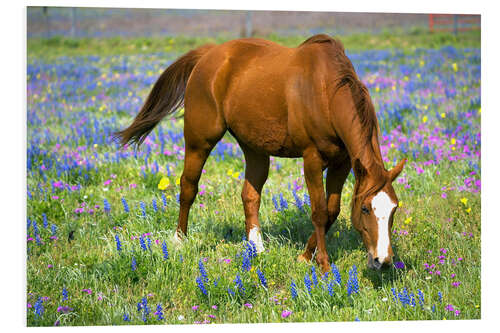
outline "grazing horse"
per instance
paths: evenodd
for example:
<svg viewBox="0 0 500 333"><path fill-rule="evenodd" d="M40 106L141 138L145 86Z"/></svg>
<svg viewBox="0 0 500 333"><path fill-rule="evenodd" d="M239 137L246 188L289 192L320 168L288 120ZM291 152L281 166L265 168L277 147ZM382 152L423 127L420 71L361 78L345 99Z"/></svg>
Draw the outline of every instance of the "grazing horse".
<svg viewBox="0 0 500 333"><path fill-rule="evenodd" d="M322 34L311 37L295 48L284 47L269 41L251 38L234 40L218 45L206 45L190 51L171 64L159 77L141 110L128 128L115 134L122 144L133 143L139 146L161 119L177 110L184 104L184 126L185 148L184 170L181 177L180 209L176 237L186 235L189 212L198 190L198 184L204 164L212 149L228 130L234 136L244 153L246 164L242 197L248 239L254 242L259 253L264 250L258 216L262 188L268 176L270 156L294 158L303 157L304 174L310 198L314 231L308 240L305 250L297 259L301 261L310 261L316 249L316 260L323 272L329 271L330 267L325 244L325 235L339 214L342 188L350 169L354 170L355 180L351 218L353 226L359 231L368 252L368 267L379 269L392 262L391 232L393 218L398 202L392 183L402 170L406 160L402 161L390 171L385 170L378 142L378 123L372 102L366 87L360 81L340 41ZM325 194L322 171L328 167Z"/></svg>

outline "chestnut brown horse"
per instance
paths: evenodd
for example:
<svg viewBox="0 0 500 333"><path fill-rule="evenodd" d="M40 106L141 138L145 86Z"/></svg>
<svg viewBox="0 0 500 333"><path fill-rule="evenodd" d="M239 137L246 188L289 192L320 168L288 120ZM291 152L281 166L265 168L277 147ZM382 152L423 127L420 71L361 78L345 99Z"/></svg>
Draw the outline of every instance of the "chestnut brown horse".
<svg viewBox="0 0 500 333"><path fill-rule="evenodd" d="M270 156L303 158L305 179L310 197L314 231L298 260L310 261L316 249L316 259L323 272L329 271L330 267L325 244L325 235L339 214L342 188L351 167L356 179L353 197L351 219L354 226L360 233L368 252L368 266L377 269L392 262L391 231L393 218L398 202L392 183L402 170L405 160L388 172L384 167L378 141L378 123L368 91L358 78L341 42L326 35L315 35L295 48L284 47L269 41L254 38L233 40L220 45L206 45L186 53L168 67L157 80L144 105L130 127L116 134L123 145L130 142L140 145L161 119L177 110L185 102L184 119L185 155L183 174L181 178L180 209L176 237L187 234L188 215L198 190L198 184L204 164L212 149L228 130L234 136L243 150L246 162L245 179L241 196L243 201L248 239L254 241L259 252L264 250L258 216L262 188L268 176ZM323 181L323 171L327 167L326 196Z"/></svg>

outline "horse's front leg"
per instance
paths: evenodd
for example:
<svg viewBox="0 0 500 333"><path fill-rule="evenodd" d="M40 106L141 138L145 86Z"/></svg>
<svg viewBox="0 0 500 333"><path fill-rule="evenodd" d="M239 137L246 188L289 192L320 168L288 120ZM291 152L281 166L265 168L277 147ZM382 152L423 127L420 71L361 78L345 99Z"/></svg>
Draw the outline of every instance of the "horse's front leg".
<svg viewBox="0 0 500 333"><path fill-rule="evenodd" d="M330 270L328 255L326 251L325 237L327 222L328 224L328 214L327 203L323 183L323 161L318 151L314 148L305 151L303 155L304 163L304 173L311 203L311 218L315 230L317 254L316 257L316 261L320 266L323 273L324 273Z"/></svg>
<svg viewBox="0 0 500 333"><path fill-rule="evenodd" d="M326 184L327 199L328 221L325 228L325 235L336 220L340 212L342 188L351 168L351 164L348 158L345 162L333 165L329 165L327 173ZM313 232L308 241L304 253L299 256L298 261L310 261L317 246L316 232Z"/></svg>

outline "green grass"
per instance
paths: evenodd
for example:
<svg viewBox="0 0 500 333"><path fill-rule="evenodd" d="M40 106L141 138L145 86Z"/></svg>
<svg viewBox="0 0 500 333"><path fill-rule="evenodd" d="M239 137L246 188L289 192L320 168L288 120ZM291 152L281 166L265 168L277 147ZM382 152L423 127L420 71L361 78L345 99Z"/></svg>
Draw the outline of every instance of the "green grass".
<svg viewBox="0 0 500 333"><path fill-rule="evenodd" d="M272 159L269 179L264 187L260 216L266 251L253 259L251 272L241 272L241 258L237 256L245 247L244 215L240 195L242 180L233 173L245 171L241 157L227 157L222 161L210 156L199 184L206 186L204 194L197 197L190 214L189 235L182 244L175 243L172 236L177 223L179 186L176 181L182 172L182 153L152 156L162 168L158 174L140 174L145 159L126 158L119 163L108 162L103 155L117 152L114 146L96 145L83 136L76 142L62 140L57 156L77 151L77 145L86 147L80 154L90 159L98 157L99 171L90 170L88 181L76 172L59 176L54 169L44 172L48 180L43 180L38 171L28 174L27 183L34 197L27 202L27 216L37 221L44 244L27 243L27 302L34 305L38 297L50 297L44 302L45 314L38 318L31 307L27 312L27 326L52 326L57 320L62 325L122 325L124 312L130 315L132 324L143 324L136 305L143 297L147 297L151 311L148 324L159 323L153 314L157 304L162 303L165 320L160 323L189 324L207 319L214 323L236 323L349 321L472 319L481 319L481 194L446 190L447 198L442 197L443 189L463 185L464 178L472 169L466 159L426 166L420 175L409 162L403 173L412 189L395 181L394 188L402 204L395 215L393 245L397 261L404 261L406 268L377 272L366 267L366 251L350 220L350 205L354 177L349 176L343 191L341 214L327 236L327 252L342 274L342 287L335 287L335 296L329 296L322 281L309 294L304 287L304 275L311 272L312 263L300 263L296 261L313 229L308 205L303 212L296 207L289 185L295 181L304 188L299 191L301 199L305 192L301 159ZM70 105L59 99L54 108L63 109L64 118L56 117L47 101L57 95L52 90L61 79L47 66L47 80L38 91L28 93L29 120L36 115L44 120L28 124L28 142L49 130L51 134L62 138L74 129L67 126L79 122L78 112L83 111L91 119L100 119L122 129L131 122L131 116L124 112L116 113L88 102L94 96L101 96L103 105L109 105L114 92L103 90L85 91L85 83L74 92L86 96L84 101ZM28 40L29 59L49 63L63 55L99 54L105 55L140 52L163 52L166 44L172 46L168 51L180 53L207 40L178 38L171 44L164 39L106 40ZM480 117L474 118L467 124L457 116L480 105L471 106L469 92L479 87L469 76L460 76L464 93L448 100L446 105L436 105L405 114L413 129L420 125L423 113L429 116L428 126L454 129L459 125L472 127L463 131L480 132ZM402 305L393 301L391 287L399 291L405 288L416 295L419 288L425 295L424 306ZM208 258L205 264L210 284L208 297L197 288L198 263L201 258ZM411 54L413 47L439 47L447 44L428 44L440 35L419 36L404 39L413 46L404 49ZM359 293L346 296L347 273L354 264L358 267ZM383 36L352 36L342 40L348 49L370 44L370 40L382 41ZM83 186L80 191L51 193L50 183L57 180ZM165 174L166 164L171 166L170 184L164 192L168 204L163 208L158 183ZM271 197L280 193L287 199L289 208L279 212L274 209ZM50 228L42 228L42 213L46 213L49 223L58 225L58 241L50 240ZM96 78L110 72L110 65L101 60L93 64ZM151 232L151 250L143 251L136 236ZM162 129L182 130L183 119L162 122ZM233 281L239 272L247 291L244 297L238 294ZM438 69L458 75L469 65L462 58L457 60L459 73L455 74L450 66ZM391 87L371 94L375 102L391 94ZM83 204L88 208L100 205L93 214L73 212ZM424 263L437 265L442 275L430 274L425 270ZM268 288L261 287L255 269L260 269L267 278ZM43 140L36 146L43 150L55 150L55 141L46 144ZM388 154L389 160L402 158L402 153L393 147ZM290 282L294 280L298 288L298 298L291 299ZM461 311L459 317L444 309L448 303ZM102 210L103 198L109 200L112 208L109 214ZM445 263L437 264L441 248L447 249ZM161 247L163 240L168 246L169 258L164 260ZM125 213L120 200L126 197L131 213ZM123 248L120 253L116 250L115 235L119 235ZM142 218L139 201L147 204L147 216ZM65 304L74 310L67 313L58 312L57 308ZM397 48L403 37L391 37L391 45ZM475 37L471 38L461 46L477 46ZM287 38L287 44L296 45L302 38ZM436 119L433 114L447 111L446 119ZM156 214L150 205L155 198L160 208ZM102 85L119 79L108 74ZM67 288L69 299L62 302L62 289ZM44 196L36 188L41 182L47 192ZM289 318L282 318L282 310L293 311ZM44 163L41 157L32 163L38 168ZM132 256L137 261L137 270L131 270ZM133 93L144 97L149 91L144 89ZM227 286L236 291L234 296L228 295ZM149 77L155 77L157 68L152 67ZM234 139L226 134L224 141L234 143ZM173 143L167 142L165 149L173 150ZM141 44L150 43L151 48L143 50ZM451 143L447 141L442 149L450 149ZM135 59L128 64L133 73ZM453 281L461 281L461 286L453 287ZM90 295L81 290L88 288L94 292ZM395 127L383 122L381 128ZM430 103L430 99L421 98L421 103ZM112 179L111 185L103 185L107 179ZM448 36L445 41L459 42ZM132 84L121 89L135 89ZM409 80L420 82L414 75ZM135 46L128 51L127 43Z"/></svg>
<svg viewBox="0 0 500 333"><path fill-rule="evenodd" d="M49 39L41 38L35 38L29 39L27 44L29 56L53 59L62 55L70 56L91 55L110 55L167 52L184 53L195 47L208 43L215 43L220 44L233 38L226 37L190 37L179 36L175 37L129 38L118 37L108 38L87 38L75 39L63 37L54 37ZM355 51L373 49L402 49L409 52L418 48L438 48L444 45L450 45L456 47L480 47L480 31L470 31L461 33L456 36L451 33L443 32L430 33L416 29L410 33L394 32L386 31L380 34L353 34L339 37L348 51ZM290 36L270 35L257 37L268 39L293 48L311 36Z"/></svg>

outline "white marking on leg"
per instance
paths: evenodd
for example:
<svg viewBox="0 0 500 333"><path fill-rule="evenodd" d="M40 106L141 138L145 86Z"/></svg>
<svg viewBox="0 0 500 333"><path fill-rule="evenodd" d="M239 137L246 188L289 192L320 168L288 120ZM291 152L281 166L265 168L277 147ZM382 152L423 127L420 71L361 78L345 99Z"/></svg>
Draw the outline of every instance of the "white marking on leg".
<svg viewBox="0 0 500 333"><path fill-rule="evenodd" d="M249 235L249 241L253 241L256 247L257 251L257 253L260 253L264 251L265 250L263 244L261 233L259 227L255 226L250 230Z"/></svg>
<svg viewBox="0 0 500 333"><path fill-rule="evenodd" d="M388 249L390 244L389 233L389 220L392 210L396 205L389 197L386 192L380 191L372 200L372 207L377 220L378 228L377 252L377 256L382 263L388 255Z"/></svg>
<svg viewBox="0 0 500 333"><path fill-rule="evenodd" d="M179 244L182 243L182 238L179 236L177 231L174 232L174 236L173 238L176 244L177 243Z"/></svg>

